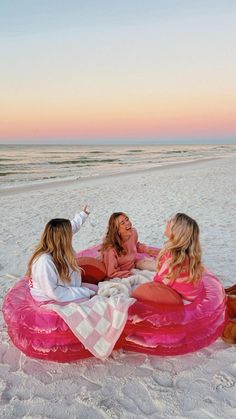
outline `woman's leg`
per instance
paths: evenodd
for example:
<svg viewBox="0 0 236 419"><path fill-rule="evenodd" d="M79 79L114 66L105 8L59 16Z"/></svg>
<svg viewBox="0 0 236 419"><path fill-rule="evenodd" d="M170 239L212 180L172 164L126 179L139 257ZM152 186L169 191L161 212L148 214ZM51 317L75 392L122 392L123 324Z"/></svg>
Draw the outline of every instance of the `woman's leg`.
<svg viewBox="0 0 236 419"><path fill-rule="evenodd" d="M147 270L155 272L157 270L156 267L156 260L151 259L147 258L144 258L144 259L136 261L135 266L135 268L142 270Z"/></svg>

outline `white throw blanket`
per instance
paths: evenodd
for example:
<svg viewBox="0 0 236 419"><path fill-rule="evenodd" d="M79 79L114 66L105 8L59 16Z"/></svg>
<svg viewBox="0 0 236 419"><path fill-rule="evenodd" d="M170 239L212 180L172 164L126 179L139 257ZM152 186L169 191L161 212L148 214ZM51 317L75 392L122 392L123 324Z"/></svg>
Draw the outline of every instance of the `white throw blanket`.
<svg viewBox="0 0 236 419"><path fill-rule="evenodd" d="M86 349L90 351L94 356L102 360L106 359L111 353L122 332L128 317L128 308L135 302L135 298L130 298L130 293L134 287L140 284L151 281L153 277L153 272L145 271L135 271L134 275L123 279L117 278L99 283L98 295L94 296L89 300L81 303L75 302L71 302L63 306L55 303L43 305L46 309L50 309L56 312L59 316L63 318L77 338L82 342Z"/></svg>
<svg viewBox="0 0 236 419"><path fill-rule="evenodd" d="M98 285L98 295L108 297L116 295L121 295L129 297L132 290L138 286L138 285L152 281L155 273L145 270L141 271L137 269L133 269L133 275L126 278L114 278L107 281L100 282Z"/></svg>

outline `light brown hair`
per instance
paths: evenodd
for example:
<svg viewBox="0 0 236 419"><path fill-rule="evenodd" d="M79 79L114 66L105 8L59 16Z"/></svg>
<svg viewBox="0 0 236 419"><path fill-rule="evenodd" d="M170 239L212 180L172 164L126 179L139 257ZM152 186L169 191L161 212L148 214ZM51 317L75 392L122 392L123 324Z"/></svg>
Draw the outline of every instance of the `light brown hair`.
<svg viewBox="0 0 236 419"><path fill-rule="evenodd" d="M72 229L70 221L67 219L63 219L59 218L50 220L46 225L43 233L41 237L40 241L35 250L29 261L28 265L27 276L31 276L32 272L32 266L33 262L37 260L39 256L45 253L51 255L54 263L61 279L63 282L68 283L71 281L69 274L69 266L73 271L77 271L80 269L76 262L74 250L72 246Z"/></svg>
<svg viewBox="0 0 236 419"><path fill-rule="evenodd" d="M110 217L108 223L107 232L102 244L101 248L101 252L103 252L108 249L110 248L114 248L119 256L123 254L126 254L126 251L123 246L121 237L119 233L119 229L118 218L122 215L126 217L128 216L125 213L121 212L114 212Z"/></svg>

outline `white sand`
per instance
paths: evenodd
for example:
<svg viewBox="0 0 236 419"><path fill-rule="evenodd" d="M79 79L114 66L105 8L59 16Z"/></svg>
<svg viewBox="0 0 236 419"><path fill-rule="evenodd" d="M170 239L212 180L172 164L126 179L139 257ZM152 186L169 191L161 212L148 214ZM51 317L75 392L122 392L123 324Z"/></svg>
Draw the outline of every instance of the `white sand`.
<svg viewBox="0 0 236 419"><path fill-rule="evenodd" d="M236 347L226 344L220 339L210 346L196 353L177 357L154 357L141 354L116 351L105 363L93 358L70 364L61 364L31 359L20 353L9 340L4 323L1 316L0 379L0 418L148 418L231 418L236 417ZM201 239L205 263L219 278L226 285L236 282L236 222L235 218L236 198L236 157L221 159L133 174L94 179L83 182L55 185L55 188L25 189L21 193L4 194L0 201L1 214L0 295L1 301L6 292L25 271L28 258L47 221L54 217L70 217L86 203L91 207L90 219L74 239L74 247L79 250L99 242L104 233L109 215L114 211L122 210L128 213L139 233L140 241L159 246L163 243L164 220L177 211L185 212L198 220L201 230Z"/></svg>

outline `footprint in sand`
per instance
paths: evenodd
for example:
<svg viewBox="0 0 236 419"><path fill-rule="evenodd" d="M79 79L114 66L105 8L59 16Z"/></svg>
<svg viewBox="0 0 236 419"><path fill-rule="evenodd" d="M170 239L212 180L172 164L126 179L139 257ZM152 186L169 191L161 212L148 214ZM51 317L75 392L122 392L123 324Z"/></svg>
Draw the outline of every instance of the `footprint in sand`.
<svg viewBox="0 0 236 419"><path fill-rule="evenodd" d="M158 371L153 377L153 379L159 386L164 387L172 387L173 385L173 380L171 375L170 372L166 371L167 372Z"/></svg>
<svg viewBox="0 0 236 419"><path fill-rule="evenodd" d="M234 386L235 385L235 381L225 374L215 374L213 378L213 384L214 388L218 390L219 389L226 389Z"/></svg>
<svg viewBox="0 0 236 419"><path fill-rule="evenodd" d="M130 382L123 387L122 391L124 395L129 395L129 399L133 401L133 402L139 410L141 412L146 415L151 415L156 412L156 407L149 393L145 387L140 383L134 382L132 379ZM142 395L142 397L139 396Z"/></svg>

